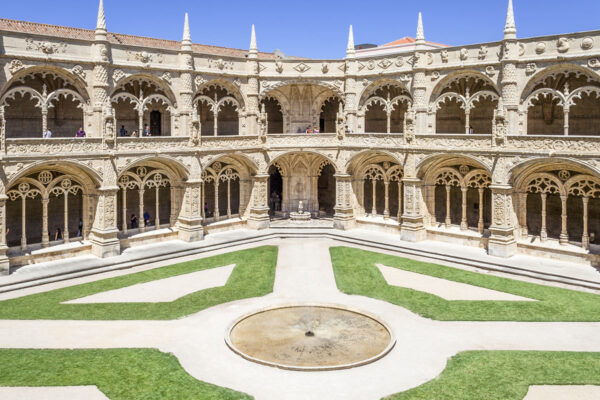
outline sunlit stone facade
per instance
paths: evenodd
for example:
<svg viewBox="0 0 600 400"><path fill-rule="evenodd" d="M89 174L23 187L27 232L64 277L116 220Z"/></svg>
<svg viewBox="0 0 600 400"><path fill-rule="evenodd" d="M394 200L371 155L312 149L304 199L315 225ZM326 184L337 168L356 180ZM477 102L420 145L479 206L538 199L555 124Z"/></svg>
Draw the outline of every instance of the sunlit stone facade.
<svg viewBox="0 0 600 400"><path fill-rule="evenodd" d="M96 31L0 20L0 122L2 162L0 166L0 256L3 268L90 253L102 257L118 255L124 248L154 241L180 239L188 241L202 240L205 233L228 229L269 227L271 216L285 217L301 203L315 217L331 217L336 229L364 228L386 230L406 241L441 240L483 247L489 254L506 257L520 252L596 264L600 229L600 31L523 39L517 38L511 3L501 42L433 49L427 46L420 18L413 52L369 58L356 58L351 30L345 60L282 59L258 51L253 27L249 51L197 45L191 41L187 16L181 43L108 33L101 2ZM86 138L74 137L80 126L86 131ZM305 134L306 127L318 128L319 134ZM50 129L53 138L41 137Z"/></svg>

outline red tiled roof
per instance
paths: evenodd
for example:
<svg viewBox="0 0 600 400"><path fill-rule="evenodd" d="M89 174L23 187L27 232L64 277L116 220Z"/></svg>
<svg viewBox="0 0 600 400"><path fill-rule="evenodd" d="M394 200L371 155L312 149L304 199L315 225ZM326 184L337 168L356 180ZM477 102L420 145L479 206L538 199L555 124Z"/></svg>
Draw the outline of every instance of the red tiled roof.
<svg viewBox="0 0 600 400"><path fill-rule="evenodd" d="M411 44L416 42L416 38L407 37L403 37L403 38L396 40L392 42L381 45L380 47L389 46L401 45L406 44ZM450 47L449 45L442 44L426 41L427 44L429 44L437 46Z"/></svg>
<svg viewBox="0 0 600 400"><path fill-rule="evenodd" d="M21 21L5 19L0 18L0 30L7 31L71 39L94 41L94 30L75 28ZM181 43L176 41L113 33L108 33L108 37L109 43L123 45L147 47L168 50L179 50ZM193 44L192 47L194 52L212 55L236 57L244 58L248 51L246 50L199 44ZM258 58L267 59L276 59L276 54L260 52Z"/></svg>

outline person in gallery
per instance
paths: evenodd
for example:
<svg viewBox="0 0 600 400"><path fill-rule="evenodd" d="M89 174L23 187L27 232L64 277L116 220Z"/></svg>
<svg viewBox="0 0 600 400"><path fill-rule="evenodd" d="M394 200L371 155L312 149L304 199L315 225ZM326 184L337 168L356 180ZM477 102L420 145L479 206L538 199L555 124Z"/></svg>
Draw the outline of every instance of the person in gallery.
<svg viewBox="0 0 600 400"><path fill-rule="evenodd" d="M138 228L138 222L137 218L135 214L132 214L130 220L131 229L135 229Z"/></svg>
<svg viewBox="0 0 600 400"><path fill-rule="evenodd" d="M469 129L469 134L473 134L474 132L474 130L472 126L470 126Z"/></svg>
<svg viewBox="0 0 600 400"><path fill-rule="evenodd" d="M43 138L50 139L48 138L52 138L52 133L50 129L47 129L43 134Z"/></svg>
<svg viewBox="0 0 600 400"><path fill-rule="evenodd" d="M204 215L206 219L209 215L209 211L208 204L206 201L204 204Z"/></svg>
<svg viewBox="0 0 600 400"><path fill-rule="evenodd" d="M83 223L82 219L79 219L77 235L77 237L81 237L82 235L83 227Z"/></svg>
<svg viewBox="0 0 600 400"><path fill-rule="evenodd" d="M146 124L144 127L142 134L142 136L147 137L147 136L151 136L151 134L149 126Z"/></svg>
<svg viewBox="0 0 600 400"><path fill-rule="evenodd" d="M83 129L83 127L80 127L76 134L77 139L78 138L82 138L86 137L86 133Z"/></svg>
<svg viewBox="0 0 600 400"><path fill-rule="evenodd" d="M144 219L144 222L145 226L149 226L150 224L150 215L148 211L145 211L143 215Z"/></svg>
<svg viewBox="0 0 600 400"><path fill-rule="evenodd" d="M124 126L123 124L120 130L120 136L123 137L127 136L127 131Z"/></svg>
<svg viewBox="0 0 600 400"><path fill-rule="evenodd" d="M55 232L55 236L54 239L55 241L62 240L63 238L62 232L60 228L57 228Z"/></svg>
<svg viewBox="0 0 600 400"><path fill-rule="evenodd" d="M139 136L137 130L135 130L131 133L131 137L137 137Z"/></svg>

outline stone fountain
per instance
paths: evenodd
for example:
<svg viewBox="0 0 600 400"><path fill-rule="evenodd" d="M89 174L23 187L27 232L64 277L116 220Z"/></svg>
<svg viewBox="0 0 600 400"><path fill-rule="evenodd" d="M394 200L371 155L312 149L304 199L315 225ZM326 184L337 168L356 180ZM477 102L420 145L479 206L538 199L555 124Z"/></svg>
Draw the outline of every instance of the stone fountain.
<svg viewBox="0 0 600 400"><path fill-rule="evenodd" d="M311 216L309 212L304 211L304 207L302 201L299 202L298 211L296 212L290 212L290 220L293 222L299 223L310 222L311 218Z"/></svg>

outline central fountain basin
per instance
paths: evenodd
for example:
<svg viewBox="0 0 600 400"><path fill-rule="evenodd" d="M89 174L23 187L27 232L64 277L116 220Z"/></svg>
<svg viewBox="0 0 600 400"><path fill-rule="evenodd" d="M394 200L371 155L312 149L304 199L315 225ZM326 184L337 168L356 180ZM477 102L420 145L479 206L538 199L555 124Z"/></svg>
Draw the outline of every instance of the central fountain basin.
<svg viewBox="0 0 600 400"><path fill-rule="evenodd" d="M263 310L244 316L233 323L226 335L226 343L234 352L251 361L280 368L304 371L319 371L352 368L373 362L384 356L393 348L395 341L391 330L382 322L375 317L359 311L351 310L341 306L311 305L291 305Z"/></svg>

